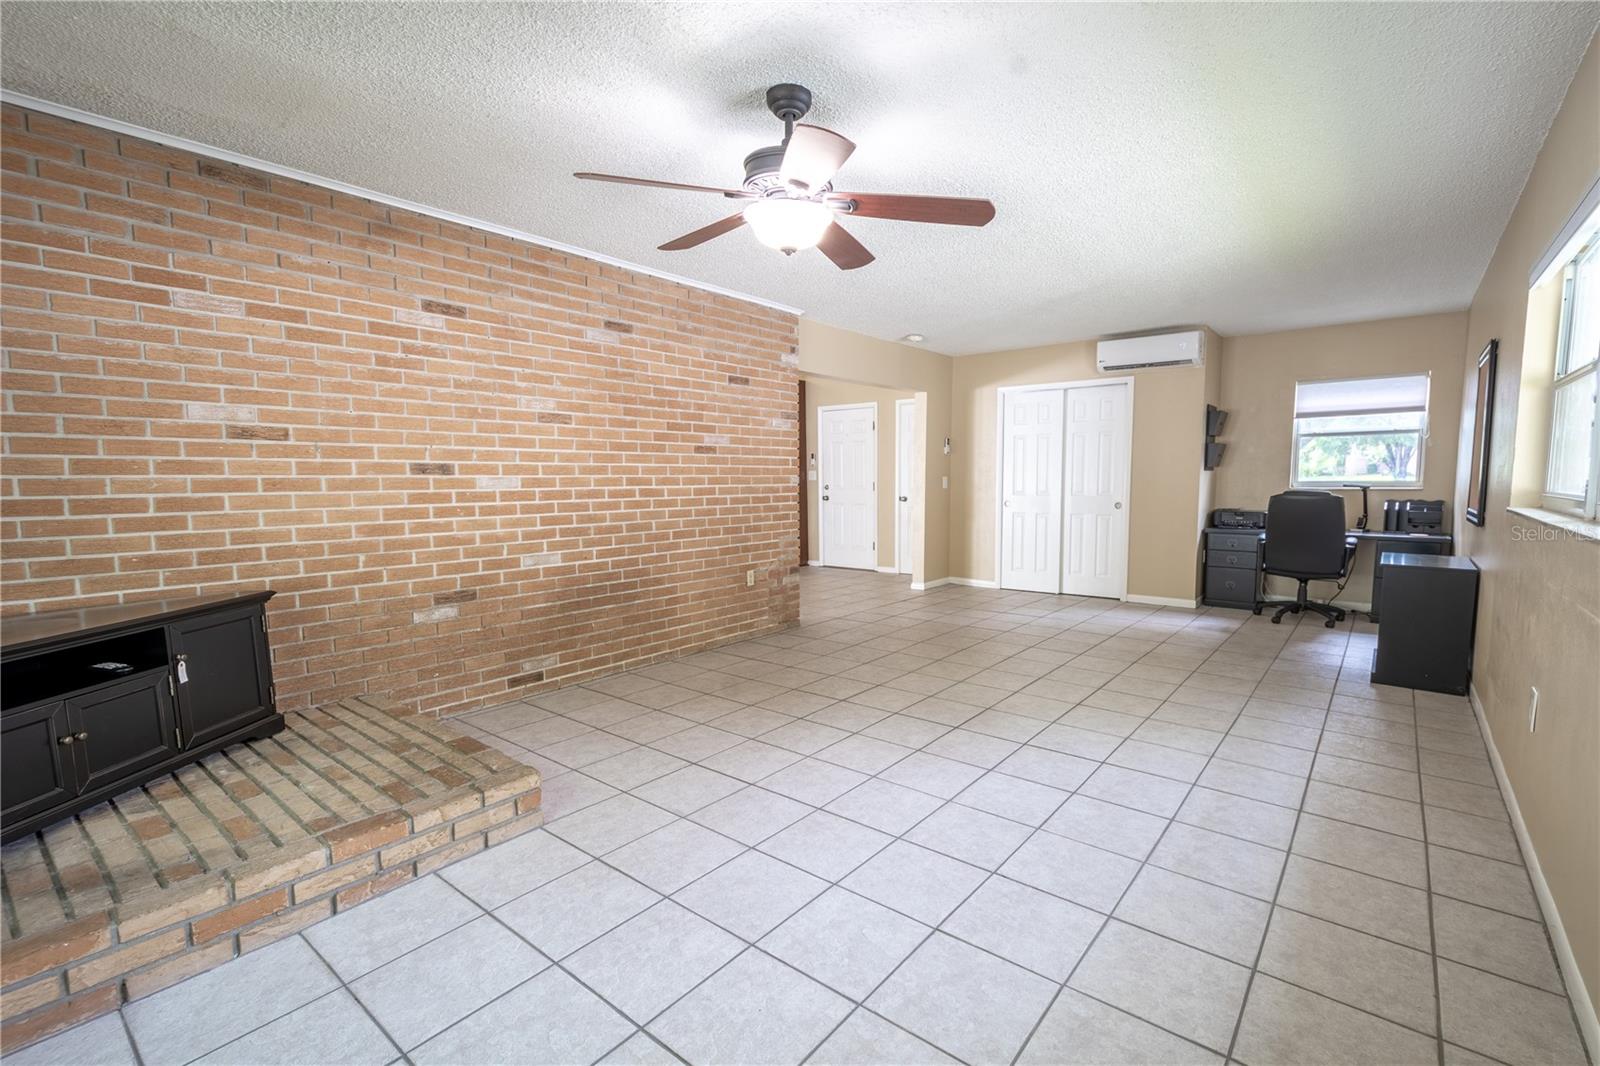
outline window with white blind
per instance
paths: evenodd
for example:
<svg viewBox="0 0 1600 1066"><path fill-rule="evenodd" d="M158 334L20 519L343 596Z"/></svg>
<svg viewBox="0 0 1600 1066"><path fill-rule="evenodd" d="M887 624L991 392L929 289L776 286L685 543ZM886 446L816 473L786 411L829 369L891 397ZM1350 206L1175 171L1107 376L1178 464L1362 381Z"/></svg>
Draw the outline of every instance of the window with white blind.
<svg viewBox="0 0 1600 1066"><path fill-rule="evenodd" d="M1597 483L1600 479L1600 441L1596 438L1597 379L1600 375L1600 225L1581 236L1579 249L1563 267L1560 317L1558 329L1551 414L1551 433L1545 487L1545 505L1557 510L1574 511L1591 520L1597 516Z"/></svg>
<svg viewBox="0 0 1600 1066"><path fill-rule="evenodd" d="M1412 488L1421 484L1424 444L1427 434L1428 374L1414 374L1370 378L1298 382L1295 395L1292 481L1296 486L1323 487L1350 484Z"/></svg>

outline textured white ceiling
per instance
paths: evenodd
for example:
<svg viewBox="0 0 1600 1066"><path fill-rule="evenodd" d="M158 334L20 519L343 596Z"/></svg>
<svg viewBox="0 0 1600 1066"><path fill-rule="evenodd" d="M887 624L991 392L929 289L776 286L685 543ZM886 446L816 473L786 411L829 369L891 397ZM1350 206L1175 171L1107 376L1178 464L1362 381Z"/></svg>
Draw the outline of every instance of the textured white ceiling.
<svg viewBox="0 0 1600 1066"><path fill-rule="evenodd" d="M1 81L13 90L796 306L824 321L889 339L919 331L932 349L958 355L1174 324L1205 323L1231 334L1459 308L1468 303L1600 15L1597 3L1036 5L15 3L3 5ZM586 169L709 184L738 184L742 155L782 134L761 101L768 84L792 79L815 91L811 121L842 131L860 146L836 182L841 189L991 197L999 215L985 230L855 219L848 226L879 259L845 274L812 251L785 260L742 230L685 253L658 253L655 245L732 212L720 197L576 182L569 173Z"/></svg>

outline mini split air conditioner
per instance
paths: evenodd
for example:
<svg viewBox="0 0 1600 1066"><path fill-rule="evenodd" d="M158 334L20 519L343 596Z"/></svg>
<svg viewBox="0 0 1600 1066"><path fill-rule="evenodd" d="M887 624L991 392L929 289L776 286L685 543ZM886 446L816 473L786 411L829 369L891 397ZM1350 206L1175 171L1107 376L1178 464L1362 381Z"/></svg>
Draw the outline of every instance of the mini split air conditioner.
<svg viewBox="0 0 1600 1066"><path fill-rule="evenodd" d="M1129 337L1099 341L1097 347L1097 369L1103 372L1159 367L1202 366L1204 362L1204 335L1202 330L1187 331Z"/></svg>

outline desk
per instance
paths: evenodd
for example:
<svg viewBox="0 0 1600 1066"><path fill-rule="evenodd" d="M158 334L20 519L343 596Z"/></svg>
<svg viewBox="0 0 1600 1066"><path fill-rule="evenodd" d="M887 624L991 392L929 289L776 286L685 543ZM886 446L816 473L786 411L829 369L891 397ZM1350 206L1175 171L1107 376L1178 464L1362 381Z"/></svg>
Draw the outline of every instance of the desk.
<svg viewBox="0 0 1600 1066"><path fill-rule="evenodd" d="M1262 530L1209 527L1204 532L1204 575L1202 603L1213 606L1253 608L1261 597L1261 571L1266 533ZM1360 542L1373 542L1378 555L1374 565L1370 618L1378 622L1384 569L1382 559L1385 554L1401 553L1448 556L1453 554L1453 537L1447 533L1411 533L1375 530L1349 530L1346 534Z"/></svg>

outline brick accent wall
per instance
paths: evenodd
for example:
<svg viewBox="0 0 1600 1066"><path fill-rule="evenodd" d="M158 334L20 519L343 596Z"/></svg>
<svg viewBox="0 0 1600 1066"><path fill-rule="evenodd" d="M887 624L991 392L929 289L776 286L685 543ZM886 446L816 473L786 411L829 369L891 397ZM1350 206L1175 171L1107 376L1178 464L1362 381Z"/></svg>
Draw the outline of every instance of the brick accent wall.
<svg viewBox="0 0 1600 1066"><path fill-rule="evenodd" d="M7 614L138 599L174 592L273 587L269 616L279 703L288 710L372 692L435 711L465 707L786 625L798 617L795 317L567 254L30 111L7 106L0 115L0 240L3 244L4 454L0 461L0 593Z"/></svg>

